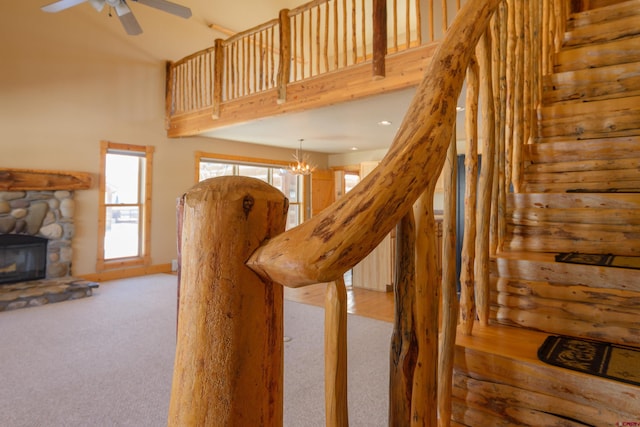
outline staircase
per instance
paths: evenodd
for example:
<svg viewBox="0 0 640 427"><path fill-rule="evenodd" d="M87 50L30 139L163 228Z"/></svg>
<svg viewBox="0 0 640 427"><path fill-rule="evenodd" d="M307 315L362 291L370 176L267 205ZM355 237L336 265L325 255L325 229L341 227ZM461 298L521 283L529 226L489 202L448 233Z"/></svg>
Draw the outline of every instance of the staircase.
<svg viewBox="0 0 640 427"><path fill-rule="evenodd" d="M558 333L638 346L640 341L640 270L556 263L554 255L565 252L640 257L640 0L631 0L573 14L568 22L562 49L555 57L554 73L545 77L542 104L539 109L538 139L527 147L523 185L524 192L508 195L508 238L505 242L504 253L496 258L495 293L495 318L498 322Z"/></svg>
<svg viewBox="0 0 640 427"><path fill-rule="evenodd" d="M555 56L554 73L545 77L541 106L538 111L537 137L526 147L524 175L520 193L509 193L507 204L507 236L502 249L492 260L492 327L474 328L473 337L459 337L456 358L453 425L533 425L538 426L633 425L624 422L640 423L640 387L582 374L545 365L536 358L537 348L548 334L568 335L640 347L640 270L556 262L556 254L566 252L640 257L640 0L609 1L602 6L572 14L568 22L562 48Z"/></svg>

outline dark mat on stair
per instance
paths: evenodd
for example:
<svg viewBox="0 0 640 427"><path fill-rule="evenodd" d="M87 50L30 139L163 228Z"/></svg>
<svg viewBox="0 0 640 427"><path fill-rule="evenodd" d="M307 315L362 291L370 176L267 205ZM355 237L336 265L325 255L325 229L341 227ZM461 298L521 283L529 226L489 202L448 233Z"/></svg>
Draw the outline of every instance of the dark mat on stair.
<svg viewBox="0 0 640 427"><path fill-rule="evenodd" d="M640 257L622 256L607 254L588 254L573 252L571 253L560 253L555 256L556 262L572 263L577 264L606 266L623 268L640 269Z"/></svg>
<svg viewBox="0 0 640 427"><path fill-rule="evenodd" d="M640 386L640 349L613 344L563 336L549 336L538 350L538 356L541 361L552 365Z"/></svg>

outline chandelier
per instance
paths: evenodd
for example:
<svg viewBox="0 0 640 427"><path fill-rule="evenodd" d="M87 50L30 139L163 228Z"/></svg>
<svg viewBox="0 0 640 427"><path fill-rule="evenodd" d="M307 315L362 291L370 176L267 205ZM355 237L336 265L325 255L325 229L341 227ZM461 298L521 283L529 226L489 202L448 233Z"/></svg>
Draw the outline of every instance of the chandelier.
<svg viewBox="0 0 640 427"><path fill-rule="evenodd" d="M296 149L296 153L292 156L296 162L289 165L289 172L296 175L309 175L315 170L315 166L310 164L308 161L308 157L306 154L302 154L302 145L303 139L299 139L299 149Z"/></svg>

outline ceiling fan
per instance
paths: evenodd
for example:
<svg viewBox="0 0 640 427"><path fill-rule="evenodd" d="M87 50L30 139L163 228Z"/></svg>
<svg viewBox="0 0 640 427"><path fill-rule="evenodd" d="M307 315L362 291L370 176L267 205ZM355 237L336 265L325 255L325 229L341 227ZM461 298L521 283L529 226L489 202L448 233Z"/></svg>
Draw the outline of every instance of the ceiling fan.
<svg viewBox="0 0 640 427"><path fill-rule="evenodd" d="M105 5L115 10L117 15L125 30L130 35L137 35L142 33L142 29L137 21L128 5L126 0L59 0L59 1L46 5L41 8L43 11L53 13L58 12L88 1L98 12L102 11ZM184 18L189 18L191 15L191 9L166 0L131 0L131 1L155 8L174 15Z"/></svg>

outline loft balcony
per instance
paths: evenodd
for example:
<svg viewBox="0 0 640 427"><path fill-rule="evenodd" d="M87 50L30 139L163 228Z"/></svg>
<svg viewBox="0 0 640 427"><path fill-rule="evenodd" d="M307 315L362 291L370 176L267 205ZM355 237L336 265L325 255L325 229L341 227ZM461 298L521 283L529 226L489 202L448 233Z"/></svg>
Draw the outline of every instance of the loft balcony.
<svg viewBox="0 0 640 427"><path fill-rule="evenodd" d="M216 40L213 46L167 65L167 87L166 104L167 132L169 137L193 136L232 125L284 114L303 111L414 87L422 80L426 66L461 5L461 0L444 0L435 7L433 1L415 0L316 0L291 10L283 9L277 18L227 38Z"/></svg>

